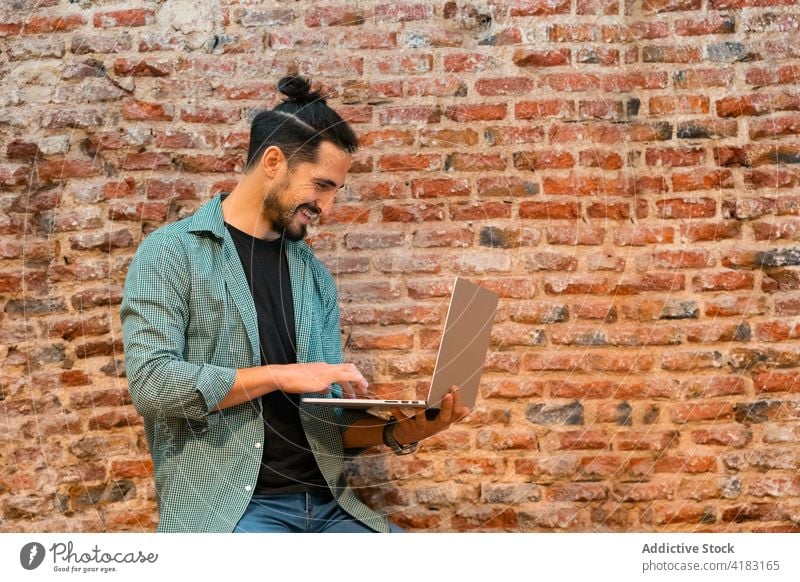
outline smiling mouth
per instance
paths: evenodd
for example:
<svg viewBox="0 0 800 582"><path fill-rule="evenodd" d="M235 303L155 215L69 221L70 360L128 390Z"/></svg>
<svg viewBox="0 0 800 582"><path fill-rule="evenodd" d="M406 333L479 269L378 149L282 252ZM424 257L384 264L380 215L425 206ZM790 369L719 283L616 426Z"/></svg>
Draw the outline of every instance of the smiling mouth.
<svg viewBox="0 0 800 582"><path fill-rule="evenodd" d="M303 217L304 217L309 224L314 223L318 217L319 213L312 212L312 211L306 208L300 208L297 212Z"/></svg>

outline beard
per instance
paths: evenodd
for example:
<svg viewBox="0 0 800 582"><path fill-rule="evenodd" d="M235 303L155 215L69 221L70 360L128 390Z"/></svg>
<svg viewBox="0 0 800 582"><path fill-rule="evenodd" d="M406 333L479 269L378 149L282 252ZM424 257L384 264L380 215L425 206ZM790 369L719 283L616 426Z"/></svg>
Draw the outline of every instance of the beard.
<svg viewBox="0 0 800 582"><path fill-rule="evenodd" d="M301 204L286 204L281 201L289 187L289 177L285 176L279 183L270 186L266 193L262 207L263 215L272 224L272 230L281 234L290 241L300 241L307 237L307 225L294 222L299 212L306 210L313 216L318 216L320 212L316 207L307 203Z"/></svg>

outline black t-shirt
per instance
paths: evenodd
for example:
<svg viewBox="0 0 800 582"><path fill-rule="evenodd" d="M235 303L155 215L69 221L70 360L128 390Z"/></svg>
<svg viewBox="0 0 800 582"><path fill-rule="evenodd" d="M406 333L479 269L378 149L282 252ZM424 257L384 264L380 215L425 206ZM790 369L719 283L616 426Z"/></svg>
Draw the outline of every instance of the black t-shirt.
<svg viewBox="0 0 800 582"><path fill-rule="evenodd" d="M257 315L262 364L296 364L296 342L293 298L288 267L282 238L270 241L255 238L226 223L237 250L253 297ZM265 439L263 446L262 463L255 491L259 493L284 493L309 492L321 495L330 495L330 491L311 452L299 415L299 395L275 391L262 396Z"/></svg>

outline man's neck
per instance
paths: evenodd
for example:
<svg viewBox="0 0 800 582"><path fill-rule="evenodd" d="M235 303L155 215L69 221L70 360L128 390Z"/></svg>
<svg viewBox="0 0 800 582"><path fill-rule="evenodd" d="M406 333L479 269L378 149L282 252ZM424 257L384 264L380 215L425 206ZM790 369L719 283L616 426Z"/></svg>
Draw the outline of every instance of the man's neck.
<svg viewBox="0 0 800 582"><path fill-rule="evenodd" d="M262 207L263 197L262 186L257 186L249 176L244 176L237 185L221 203L224 221L238 229L256 238L267 240L275 240L281 235L273 230L271 222L263 217Z"/></svg>

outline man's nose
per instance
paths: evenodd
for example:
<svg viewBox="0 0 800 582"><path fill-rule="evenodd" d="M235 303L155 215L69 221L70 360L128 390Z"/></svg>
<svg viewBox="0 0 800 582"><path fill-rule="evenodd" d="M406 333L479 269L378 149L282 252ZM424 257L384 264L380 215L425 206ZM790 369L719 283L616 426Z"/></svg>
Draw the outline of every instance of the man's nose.
<svg viewBox="0 0 800 582"><path fill-rule="evenodd" d="M316 202L316 207L319 211L322 217L329 215L332 209L334 202L334 194L333 193L320 197Z"/></svg>

